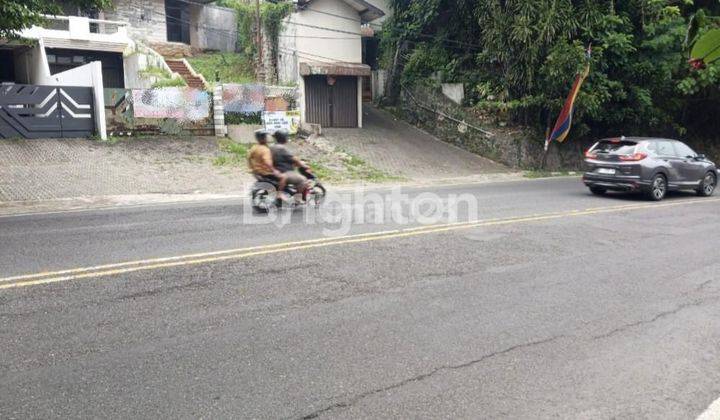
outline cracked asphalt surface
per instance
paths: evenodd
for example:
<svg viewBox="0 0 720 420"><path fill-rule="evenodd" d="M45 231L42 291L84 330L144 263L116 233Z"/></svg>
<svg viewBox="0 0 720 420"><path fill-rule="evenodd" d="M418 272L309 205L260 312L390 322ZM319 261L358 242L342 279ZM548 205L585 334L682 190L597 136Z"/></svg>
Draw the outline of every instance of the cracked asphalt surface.
<svg viewBox="0 0 720 420"><path fill-rule="evenodd" d="M677 205L482 227L310 249L188 266L165 268L0 291L0 418L334 418L693 419L720 395L720 264L717 260L720 201L697 202L694 196L678 194L666 201ZM247 224L238 202L210 202L46 215L0 217L0 273L5 276L321 237L324 225L308 225L296 211L285 227ZM649 204L634 197L593 197L576 178L408 190L412 197L427 191L441 195L470 194L478 198L480 218L509 217L622 205ZM397 228L390 220L379 224L355 224L349 233L356 234ZM340 200L338 208L353 208L352 202Z"/></svg>

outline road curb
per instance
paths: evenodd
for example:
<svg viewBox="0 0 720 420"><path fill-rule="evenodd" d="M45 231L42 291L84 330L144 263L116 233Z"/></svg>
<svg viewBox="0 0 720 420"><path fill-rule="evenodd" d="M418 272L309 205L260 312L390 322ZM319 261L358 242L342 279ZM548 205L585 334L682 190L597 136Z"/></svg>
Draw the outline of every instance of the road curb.
<svg viewBox="0 0 720 420"><path fill-rule="evenodd" d="M203 193L167 194L163 193L147 194L95 196L76 197L45 200L0 202L0 217L44 214L65 213L98 210L107 210L127 208L220 201L241 200L248 198L249 184L243 189L235 192L219 193ZM523 171L503 174L488 174L454 178L432 179L420 182L410 181L365 184L361 183L355 184L328 185L330 192L344 192L390 190L398 188L406 188L410 189L491 184L507 182L535 182L550 179L572 178L578 176L560 176L537 178L525 178Z"/></svg>
<svg viewBox="0 0 720 420"><path fill-rule="evenodd" d="M80 197L35 201L22 201L0 202L0 216L14 216L36 214L47 214L109 209L128 208L144 206L163 205L177 203L188 203L247 198L247 193L230 193L226 194L149 194Z"/></svg>

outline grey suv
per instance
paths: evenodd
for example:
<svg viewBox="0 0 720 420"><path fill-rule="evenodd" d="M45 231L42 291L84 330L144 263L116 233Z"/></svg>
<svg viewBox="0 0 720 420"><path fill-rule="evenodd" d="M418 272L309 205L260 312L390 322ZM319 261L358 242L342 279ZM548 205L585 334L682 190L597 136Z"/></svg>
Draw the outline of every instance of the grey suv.
<svg viewBox="0 0 720 420"><path fill-rule="evenodd" d="M718 174L717 167L702 154L697 154L685 144L677 140L654 138L624 137L600 140L585 153L586 171L583 176L583 181L593 194L604 195L608 190L623 191L643 191L651 200L661 201L669 190L695 190L699 196L711 196L717 186Z"/></svg>

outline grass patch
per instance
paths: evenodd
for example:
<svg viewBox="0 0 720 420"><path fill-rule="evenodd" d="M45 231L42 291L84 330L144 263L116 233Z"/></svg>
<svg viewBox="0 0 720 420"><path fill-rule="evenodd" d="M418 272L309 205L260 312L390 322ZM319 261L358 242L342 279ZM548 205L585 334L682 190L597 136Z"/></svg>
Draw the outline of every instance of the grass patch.
<svg viewBox="0 0 720 420"><path fill-rule="evenodd" d="M337 183L360 181L378 183L392 181L405 180L401 177L393 176L373 167L363 160L351 154L344 153L344 158L339 162L335 159L330 159L321 157L305 159L313 172L322 182ZM242 143L238 143L229 139L223 139L218 142L219 148L222 153L213 159L213 165L219 167L247 167L247 158L250 146Z"/></svg>
<svg viewBox="0 0 720 420"><path fill-rule="evenodd" d="M237 53L207 53L198 55L187 59L195 71L201 74L210 83L216 82L216 70L221 83L250 83L255 81L254 73L252 63L245 55Z"/></svg>
<svg viewBox="0 0 720 420"><path fill-rule="evenodd" d="M216 157L213 161L213 165L218 166L243 166L247 165L247 161L246 161L249 149L247 145L241 144L228 139L219 140L218 144L220 151L224 153Z"/></svg>
<svg viewBox="0 0 720 420"><path fill-rule="evenodd" d="M152 76L160 78L170 78L173 76L168 71L160 67L148 67L148 68L138 71L138 75L144 78L150 77Z"/></svg>
<svg viewBox="0 0 720 420"><path fill-rule="evenodd" d="M323 180L331 183L335 182L339 183L353 181L360 181L376 183L392 181L399 181L404 180L404 178L388 174L373 167L363 160L358 157L348 153L344 153L346 157L342 161L342 168L334 168L321 161L309 161L308 163L316 176Z"/></svg>
<svg viewBox="0 0 720 420"><path fill-rule="evenodd" d="M555 177L576 175L576 172L568 171L555 171L533 170L529 170L524 172L523 177L533 179L542 178Z"/></svg>
<svg viewBox="0 0 720 420"><path fill-rule="evenodd" d="M348 173L349 178L355 180L361 180L371 182L377 182L398 181L403 179L400 177L388 174L378 169L373 167L359 157L346 153L348 157L343 162L344 166Z"/></svg>
<svg viewBox="0 0 720 420"><path fill-rule="evenodd" d="M186 82L180 77L175 78L165 79L160 79L153 83L151 87L153 88L176 87L183 87L187 86Z"/></svg>
<svg viewBox="0 0 720 420"><path fill-rule="evenodd" d="M326 166L324 163L316 161L309 161L308 164L310 166L313 173L316 176L321 180L330 182L342 180L342 175L338 172Z"/></svg>
<svg viewBox="0 0 720 420"><path fill-rule="evenodd" d="M171 137L174 139L192 141L192 137L179 135L180 136L164 136L160 137L156 135L148 134L134 134L132 135L124 135L120 136L114 135L108 135L107 140L102 140L98 135L94 135L90 137L90 139L104 145L112 146L121 143L126 143L134 141L156 141L162 138L166 138Z"/></svg>

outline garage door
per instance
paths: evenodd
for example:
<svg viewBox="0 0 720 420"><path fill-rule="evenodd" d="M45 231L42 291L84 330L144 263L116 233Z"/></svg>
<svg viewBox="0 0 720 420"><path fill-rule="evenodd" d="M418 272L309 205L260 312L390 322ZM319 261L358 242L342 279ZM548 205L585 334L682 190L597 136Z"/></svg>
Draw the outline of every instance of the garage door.
<svg viewBox="0 0 720 420"><path fill-rule="evenodd" d="M357 85L357 77L305 76L306 113L308 122L326 127L353 128L358 126L358 113L357 100L358 96Z"/></svg>

